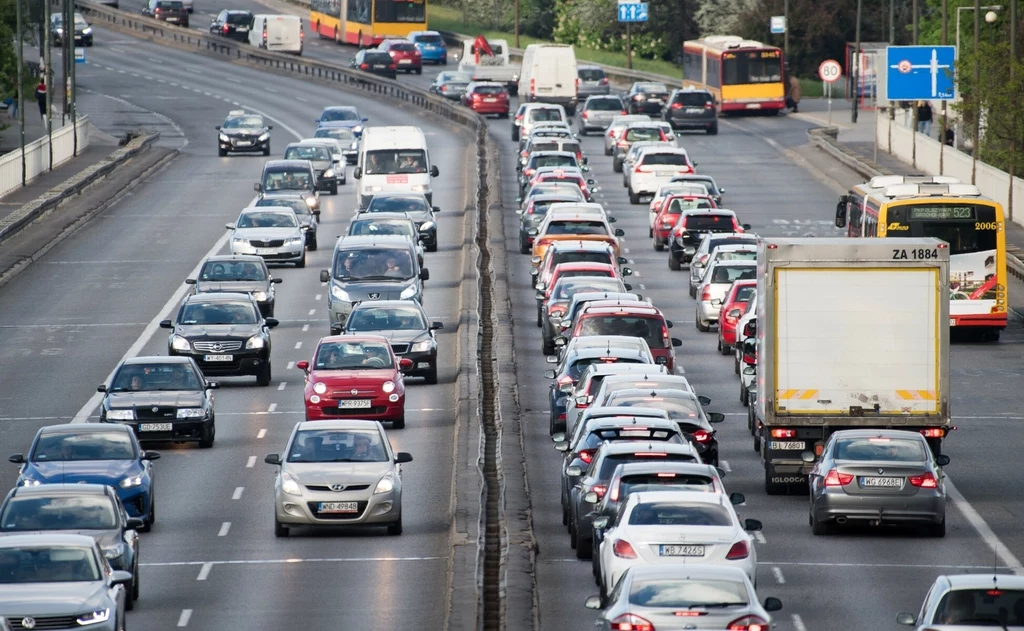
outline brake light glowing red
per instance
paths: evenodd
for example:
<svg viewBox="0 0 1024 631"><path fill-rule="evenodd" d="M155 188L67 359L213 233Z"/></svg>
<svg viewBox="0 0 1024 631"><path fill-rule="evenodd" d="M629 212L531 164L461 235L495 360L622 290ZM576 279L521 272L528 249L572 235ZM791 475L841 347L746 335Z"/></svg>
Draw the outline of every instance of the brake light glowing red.
<svg viewBox="0 0 1024 631"><path fill-rule="evenodd" d="M600 80L600 85L608 85L609 81L607 77L605 77Z"/></svg>
<svg viewBox="0 0 1024 631"><path fill-rule="evenodd" d="M680 103L672 103L670 107L672 109L682 109L683 105Z"/></svg>
<svg viewBox="0 0 1024 631"><path fill-rule="evenodd" d="M795 438L797 433L795 429L786 429L779 428L775 429L772 429L770 433L772 438Z"/></svg>
<svg viewBox="0 0 1024 631"><path fill-rule="evenodd" d="M631 545L626 540L616 539L613 545L613 552L617 557L631 559L637 558L637 554Z"/></svg>
<svg viewBox="0 0 1024 631"><path fill-rule="evenodd" d="M607 490L607 485L596 485L591 489L596 494L599 499L603 497Z"/></svg>
<svg viewBox="0 0 1024 631"><path fill-rule="evenodd" d="M702 292L701 297L701 302L707 302L711 300L711 290L709 286L705 286Z"/></svg>
<svg viewBox="0 0 1024 631"><path fill-rule="evenodd" d="M930 428L926 429L920 430L920 432L924 437L929 438L942 438L945 434L945 430L941 428Z"/></svg>
<svg viewBox="0 0 1024 631"><path fill-rule="evenodd" d="M657 477L662 478L675 478L677 474L675 473L659 473L658 472Z"/></svg>
<svg viewBox="0 0 1024 631"><path fill-rule="evenodd" d="M831 487L844 486L851 483L855 475L851 474L840 473L833 469L827 473L824 483L825 487Z"/></svg>
<svg viewBox="0 0 1024 631"><path fill-rule="evenodd" d="M589 465L593 461L593 457L595 450L590 449L580 451L579 456L581 460L585 463Z"/></svg>
<svg viewBox="0 0 1024 631"><path fill-rule="evenodd" d="M631 613L627 613L619 616L614 619L611 624L612 631L655 631L653 624L641 617Z"/></svg>
<svg viewBox="0 0 1024 631"><path fill-rule="evenodd" d="M636 457L667 457L668 454L664 452L640 452L633 455Z"/></svg>
<svg viewBox="0 0 1024 631"><path fill-rule="evenodd" d="M360 69L365 70L366 70L369 68L368 64L364 63L360 64Z"/></svg>
<svg viewBox="0 0 1024 631"><path fill-rule="evenodd" d="M747 558L749 555L749 551L748 544L743 540L737 542L731 547L726 556L726 559L731 560L738 560Z"/></svg>
<svg viewBox="0 0 1024 631"><path fill-rule="evenodd" d="M767 621L753 615L748 615L733 621L727 627L727 631L767 631L770 627Z"/></svg>
<svg viewBox="0 0 1024 631"><path fill-rule="evenodd" d="M696 442L701 443L706 443L710 441L712 437L710 433L705 430L701 429L694 432L693 437Z"/></svg>
<svg viewBox="0 0 1024 631"><path fill-rule="evenodd" d="M919 476L910 476L908 479L913 486L920 488L937 488L937 480L931 472L928 472Z"/></svg>
<svg viewBox="0 0 1024 631"><path fill-rule="evenodd" d="M531 95L536 93L536 80L533 78L531 78L530 83L530 93Z"/></svg>

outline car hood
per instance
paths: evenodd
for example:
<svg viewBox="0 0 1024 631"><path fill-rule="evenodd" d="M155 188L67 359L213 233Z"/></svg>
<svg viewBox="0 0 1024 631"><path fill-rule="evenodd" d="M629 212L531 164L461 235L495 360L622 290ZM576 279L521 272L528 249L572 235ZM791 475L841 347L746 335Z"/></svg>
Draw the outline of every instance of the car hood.
<svg viewBox="0 0 1024 631"><path fill-rule="evenodd" d="M175 332L180 335L185 336L193 340L205 337L210 337L220 339L227 337L243 338L247 338L258 333L260 329L258 325L254 324L199 325L184 325L178 324L175 329Z"/></svg>
<svg viewBox="0 0 1024 631"><path fill-rule="evenodd" d="M283 469L300 483L305 485L312 484L342 484L349 485L362 484L373 485L386 473L392 469L392 462L379 462L335 463L285 463Z"/></svg>
<svg viewBox="0 0 1024 631"><path fill-rule="evenodd" d="M256 240L270 240L291 238L300 236L300 232L298 227L283 227L275 228L261 227L259 228L243 228L235 230L233 236L235 239Z"/></svg>
<svg viewBox="0 0 1024 631"><path fill-rule="evenodd" d="M120 529L82 529L78 530L66 530L10 531L0 531L0 538L9 536L41 534L46 535L60 534L61 535L79 535L91 537L104 547L109 547L121 543L125 543L122 538Z"/></svg>
<svg viewBox="0 0 1024 631"><path fill-rule="evenodd" d="M238 136L261 135L265 130L261 128L242 128L224 129L222 128L219 132L229 137L234 136Z"/></svg>
<svg viewBox="0 0 1024 631"><path fill-rule="evenodd" d="M360 127L364 124L359 120L351 120L347 121L326 121L319 124L320 128L344 128L351 129L356 127Z"/></svg>
<svg viewBox="0 0 1024 631"><path fill-rule="evenodd" d="M157 392L118 392L108 393L104 405L109 409L120 409L151 406L172 407L203 407L204 397L203 392L193 391L161 391Z"/></svg>
<svg viewBox="0 0 1024 631"><path fill-rule="evenodd" d="M400 293L413 284L413 279L390 282L373 281L369 282L351 282L340 284L345 292L349 294L352 301L375 300L401 300ZM372 293L376 297L371 297Z"/></svg>
<svg viewBox="0 0 1024 631"><path fill-rule="evenodd" d="M196 286L198 293L217 292L244 293L249 293L257 291L269 291L269 285L267 281L199 281Z"/></svg>
<svg viewBox="0 0 1024 631"><path fill-rule="evenodd" d="M4 589L0 591L0 615L23 616L27 615L39 617L46 616L79 615L98 609L105 608L107 586L102 580L89 582L62 582L19 584L5 584Z"/></svg>
<svg viewBox="0 0 1024 631"><path fill-rule="evenodd" d="M131 460L94 460L86 461L31 462L26 468L32 478L44 483L108 483L119 480L130 475L137 475L142 469L138 462Z"/></svg>
<svg viewBox="0 0 1024 631"><path fill-rule="evenodd" d="M321 171L331 168L334 164L332 160L310 160L313 166L316 170Z"/></svg>

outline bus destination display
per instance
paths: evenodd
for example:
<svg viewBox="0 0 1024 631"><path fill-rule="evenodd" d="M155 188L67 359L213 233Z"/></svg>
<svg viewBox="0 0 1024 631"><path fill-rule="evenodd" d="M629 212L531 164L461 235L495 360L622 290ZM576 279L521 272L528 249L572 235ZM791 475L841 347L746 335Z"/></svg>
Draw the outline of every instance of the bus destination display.
<svg viewBox="0 0 1024 631"><path fill-rule="evenodd" d="M909 208L909 220L973 220L976 218L975 207L971 205L914 205Z"/></svg>

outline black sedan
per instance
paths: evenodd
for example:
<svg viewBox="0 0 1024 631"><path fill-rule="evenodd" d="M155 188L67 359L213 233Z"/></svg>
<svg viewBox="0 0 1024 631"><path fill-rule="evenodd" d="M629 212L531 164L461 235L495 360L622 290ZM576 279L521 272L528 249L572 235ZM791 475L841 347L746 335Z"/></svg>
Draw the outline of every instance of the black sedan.
<svg viewBox="0 0 1024 631"><path fill-rule="evenodd" d="M253 16L251 12L242 10L222 10L211 22L209 29L211 34L219 35L240 41L247 42L250 24L253 20Z"/></svg>
<svg viewBox="0 0 1024 631"><path fill-rule="evenodd" d="M282 279L272 277L263 258L256 255L217 255L205 259L197 279L186 279L186 284L194 285L194 294L222 292L249 293L255 298L263 315L269 317L274 315L276 299L275 284L281 283Z"/></svg>
<svg viewBox="0 0 1024 631"><path fill-rule="evenodd" d="M413 376L423 376L428 384L436 384L438 379L438 352L434 331L443 329L443 323L436 321L430 323L421 305L414 300L401 300L397 301L369 301L356 305L340 332L361 334L372 333L384 336L388 339L395 354L399 359L410 359L414 366L404 373Z"/></svg>
<svg viewBox="0 0 1024 631"><path fill-rule="evenodd" d="M211 390L218 388L219 383L206 381L194 360L187 357L148 356L125 359L118 367L109 385L100 385L98 391L105 393L100 412L100 422L120 422L131 426L140 442L198 442L201 448L212 447L215 437L215 417Z"/></svg>
<svg viewBox="0 0 1024 631"><path fill-rule="evenodd" d="M366 209L360 211L360 214L381 212L392 213L404 213L415 222L425 249L429 252L436 252L438 248L437 226L435 214L441 211L439 207L432 207L423 193L383 193L374 195Z"/></svg>
<svg viewBox="0 0 1024 631"><path fill-rule="evenodd" d="M218 132L218 150L219 156L223 157L233 152L259 152L266 156L270 156L271 146L271 131L273 127L265 123L263 117L257 114L249 114L242 110L231 110L223 124L215 128Z"/></svg>
<svg viewBox="0 0 1024 631"><path fill-rule="evenodd" d="M393 79L397 79L397 65L388 52L374 49L362 49L350 61L350 67L364 71L373 74Z"/></svg>
<svg viewBox="0 0 1024 631"><path fill-rule="evenodd" d="M660 115L668 100L670 92L665 84L654 82L635 82L625 97L629 114L647 114Z"/></svg>
<svg viewBox="0 0 1024 631"><path fill-rule="evenodd" d="M263 317L254 298L250 294L234 293L207 293L186 297L173 320L160 321L160 327L173 330L168 339L169 355L192 357L205 375L241 376L255 375L259 386L269 386L272 376L270 356L271 346L270 329L279 325L276 319Z"/></svg>
<svg viewBox="0 0 1024 631"><path fill-rule="evenodd" d="M136 530L144 527L143 518L128 516L114 489L106 484L52 484L16 487L10 491L0 508L0 537L18 535L60 532L71 532L90 536L97 541L111 567L115 570L130 572L133 579L128 586L125 603L127 609L132 609L139 596L139 537Z"/></svg>

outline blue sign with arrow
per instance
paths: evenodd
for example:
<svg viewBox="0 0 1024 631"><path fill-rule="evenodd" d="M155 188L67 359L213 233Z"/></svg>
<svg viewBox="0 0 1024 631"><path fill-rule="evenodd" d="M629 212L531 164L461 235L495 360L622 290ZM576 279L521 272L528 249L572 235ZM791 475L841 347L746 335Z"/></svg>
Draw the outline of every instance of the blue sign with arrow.
<svg viewBox="0 0 1024 631"><path fill-rule="evenodd" d="M892 101L927 100L932 99L951 100L955 99L955 88L954 75L956 56L956 46L891 46L886 48L886 99Z"/></svg>
<svg viewBox="0 0 1024 631"><path fill-rule="evenodd" d="M624 2L620 1L618 4L618 22L644 22L648 21L648 2Z"/></svg>

